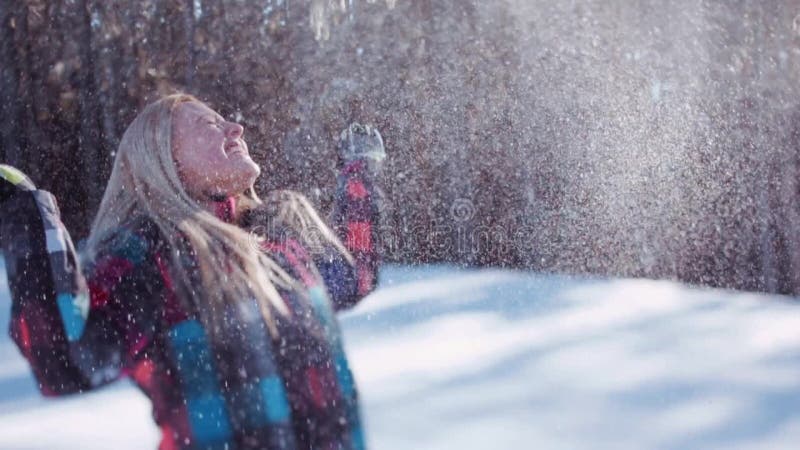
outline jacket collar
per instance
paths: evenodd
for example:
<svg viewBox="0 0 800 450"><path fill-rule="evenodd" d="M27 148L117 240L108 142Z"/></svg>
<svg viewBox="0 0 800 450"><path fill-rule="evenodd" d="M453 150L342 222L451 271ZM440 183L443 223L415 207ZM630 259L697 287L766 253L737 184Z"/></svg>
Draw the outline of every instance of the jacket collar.
<svg viewBox="0 0 800 450"><path fill-rule="evenodd" d="M215 215L221 220L228 223L234 223L236 206L236 198L233 196L218 196L212 198Z"/></svg>

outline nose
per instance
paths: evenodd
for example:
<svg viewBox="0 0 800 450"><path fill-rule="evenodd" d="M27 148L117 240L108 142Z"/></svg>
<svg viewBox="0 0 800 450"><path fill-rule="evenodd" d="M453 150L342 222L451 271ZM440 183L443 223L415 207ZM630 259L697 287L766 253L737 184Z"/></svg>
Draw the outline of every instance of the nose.
<svg viewBox="0 0 800 450"><path fill-rule="evenodd" d="M240 138L243 134L244 130L243 126L237 123L232 122L228 122L226 133L229 139L236 139Z"/></svg>

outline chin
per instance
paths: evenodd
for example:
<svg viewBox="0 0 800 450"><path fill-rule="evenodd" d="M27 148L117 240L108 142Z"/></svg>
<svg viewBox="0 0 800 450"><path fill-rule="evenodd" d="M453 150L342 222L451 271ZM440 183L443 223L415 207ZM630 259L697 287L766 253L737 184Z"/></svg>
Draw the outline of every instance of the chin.
<svg viewBox="0 0 800 450"><path fill-rule="evenodd" d="M233 176L230 177L232 187L228 191L232 193L238 193L242 192L254 184L255 181L261 173L261 169L258 165L251 161L248 163L238 164L233 172Z"/></svg>
<svg viewBox="0 0 800 450"><path fill-rule="evenodd" d="M251 178L251 182L248 184L252 184L261 174L261 167L251 160L246 168L250 170L245 170L245 176L249 176Z"/></svg>

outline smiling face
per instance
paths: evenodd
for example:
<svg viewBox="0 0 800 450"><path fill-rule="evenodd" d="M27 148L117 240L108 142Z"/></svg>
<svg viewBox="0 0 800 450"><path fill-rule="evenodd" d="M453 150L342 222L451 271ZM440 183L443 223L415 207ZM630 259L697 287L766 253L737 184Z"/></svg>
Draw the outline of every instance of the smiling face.
<svg viewBox="0 0 800 450"><path fill-rule="evenodd" d="M206 199L212 195L237 195L251 186L260 173L260 168L251 158L246 144L243 139L244 128L237 123L229 122L203 103L191 101L179 104L174 110L172 120L172 150L181 180L186 190L197 199Z"/></svg>

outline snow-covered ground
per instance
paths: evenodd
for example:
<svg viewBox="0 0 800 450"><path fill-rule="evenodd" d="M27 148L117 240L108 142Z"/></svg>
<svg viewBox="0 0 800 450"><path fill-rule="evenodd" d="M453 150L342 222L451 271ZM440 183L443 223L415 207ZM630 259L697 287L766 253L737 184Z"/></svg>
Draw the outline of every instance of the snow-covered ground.
<svg viewBox="0 0 800 450"><path fill-rule="evenodd" d="M355 310L342 316L349 355L360 386L370 447L378 450L407 449L621 449L797 449L800 442L800 302L787 298L696 288L670 282L586 279L495 270L466 270L440 266L394 267L384 269L381 287ZM159 434L150 421L148 401L127 383L67 400L40 399L24 362L4 332L0 344L0 449L155 449ZM7 328L9 309L7 294L0 298L0 327Z"/></svg>

